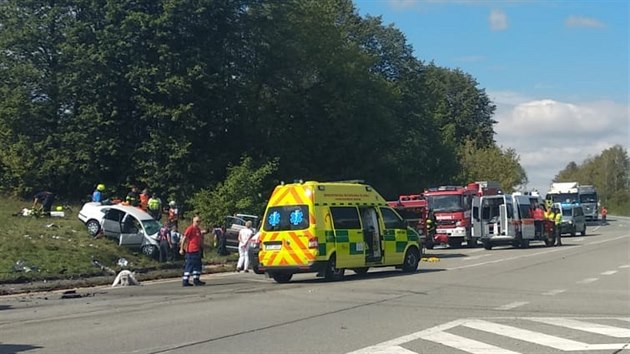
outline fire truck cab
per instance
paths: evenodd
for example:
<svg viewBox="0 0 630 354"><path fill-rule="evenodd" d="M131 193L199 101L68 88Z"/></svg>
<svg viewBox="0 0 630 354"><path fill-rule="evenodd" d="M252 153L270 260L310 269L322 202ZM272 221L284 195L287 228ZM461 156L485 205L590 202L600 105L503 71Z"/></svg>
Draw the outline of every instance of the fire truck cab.
<svg viewBox="0 0 630 354"><path fill-rule="evenodd" d="M400 215L408 224L408 226L412 228L418 232L423 243L423 245L426 241L427 235L426 221L428 216L428 205L427 201L422 194L415 194L411 195L400 195L396 201L388 201L387 204L396 210Z"/></svg>
<svg viewBox="0 0 630 354"><path fill-rule="evenodd" d="M437 224L437 228L436 233L432 240L427 240L427 244L447 244L452 248L460 247L465 240L468 247L476 247L478 238L472 234L471 211L472 203L474 198L483 195L494 195L499 193L499 183L490 181L468 183L468 186L442 186L429 189L425 191L424 195L428 203L429 211L434 213Z"/></svg>

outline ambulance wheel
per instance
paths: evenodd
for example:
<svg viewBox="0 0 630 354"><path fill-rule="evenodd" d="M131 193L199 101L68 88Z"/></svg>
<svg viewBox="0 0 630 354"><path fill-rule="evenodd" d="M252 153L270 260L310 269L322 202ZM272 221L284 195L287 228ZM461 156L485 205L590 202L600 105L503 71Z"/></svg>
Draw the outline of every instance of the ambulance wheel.
<svg viewBox="0 0 630 354"><path fill-rule="evenodd" d="M271 274L272 278L278 283L288 283L292 278L293 274L291 273L275 273Z"/></svg>
<svg viewBox="0 0 630 354"><path fill-rule="evenodd" d="M340 269L336 267L336 256L334 253L330 258L326 266L324 276L326 280L331 281L337 281L343 279L345 271L345 269Z"/></svg>
<svg viewBox="0 0 630 354"><path fill-rule="evenodd" d="M486 240L482 241L482 242L484 249L489 250L491 250L493 246L492 245L490 241L487 241Z"/></svg>
<svg viewBox="0 0 630 354"><path fill-rule="evenodd" d="M411 247L405 252L404 262L402 266L402 271L406 273L411 273L417 271L420 259L420 254L417 248Z"/></svg>
<svg viewBox="0 0 630 354"><path fill-rule="evenodd" d="M360 268L354 268L353 271L358 275L364 275L368 273L369 267L362 267Z"/></svg>

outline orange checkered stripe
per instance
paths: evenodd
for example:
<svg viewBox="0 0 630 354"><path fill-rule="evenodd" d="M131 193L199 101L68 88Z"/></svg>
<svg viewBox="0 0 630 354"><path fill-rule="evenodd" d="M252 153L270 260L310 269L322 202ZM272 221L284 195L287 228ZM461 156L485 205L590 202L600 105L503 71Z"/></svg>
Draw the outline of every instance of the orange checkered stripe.
<svg viewBox="0 0 630 354"><path fill-rule="evenodd" d="M300 266L307 265L313 262L317 255L317 249L308 249L308 240L316 236L309 230L300 230L298 231L261 232L261 246L259 258L264 267L283 266ZM270 200L270 205L312 205L312 201L308 199L305 193L305 188L301 186L286 186L275 191ZM265 251L265 242L274 243L274 241L281 241L281 250ZM314 225L316 221L313 210L309 207L309 221L310 225Z"/></svg>

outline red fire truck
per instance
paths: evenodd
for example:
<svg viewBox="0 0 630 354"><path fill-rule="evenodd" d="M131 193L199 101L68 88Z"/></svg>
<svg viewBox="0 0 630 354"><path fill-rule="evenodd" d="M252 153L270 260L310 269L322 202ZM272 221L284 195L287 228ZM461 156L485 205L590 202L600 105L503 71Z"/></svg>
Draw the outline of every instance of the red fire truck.
<svg viewBox="0 0 630 354"><path fill-rule="evenodd" d="M422 194L415 194L413 195L400 195L397 201L388 201L389 206L393 208L408 222L409 226L418 231L424 244L427 234L426 225L426 221L428 214L428 206L427 201Z"/></svg>
<svg viewBox="0 0 630 354"><path fill-rule="evenodd" d="M427 238L426 247L430 249L436 244L447 244L452 248L460 247L465 240L468 247L476 247L478 238L474 238L471 232L472 228L471 215L472 201L475 196L490 195L494 195L499 193L499 186L498 182L488 181L482 181L478 182L472 182L465 186L442 186L427 189L424 193L424 197L428 203L429 212L433 212L437 223L437 229L432 241Z"/></svg>

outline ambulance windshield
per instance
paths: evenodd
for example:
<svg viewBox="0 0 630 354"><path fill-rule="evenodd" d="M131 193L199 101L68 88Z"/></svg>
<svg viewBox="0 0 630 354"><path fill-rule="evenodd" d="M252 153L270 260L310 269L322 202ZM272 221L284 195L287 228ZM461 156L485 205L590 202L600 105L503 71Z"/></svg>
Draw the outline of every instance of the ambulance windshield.
<svg viewBox="0 0 630 354"><path fill-rule="evenodd" d="M288 206L280 206L270 207L267 212L263 227L264 231L277 231L300 230L305 229L309 227L309 210L307 205L292 205Z"/></svg>

